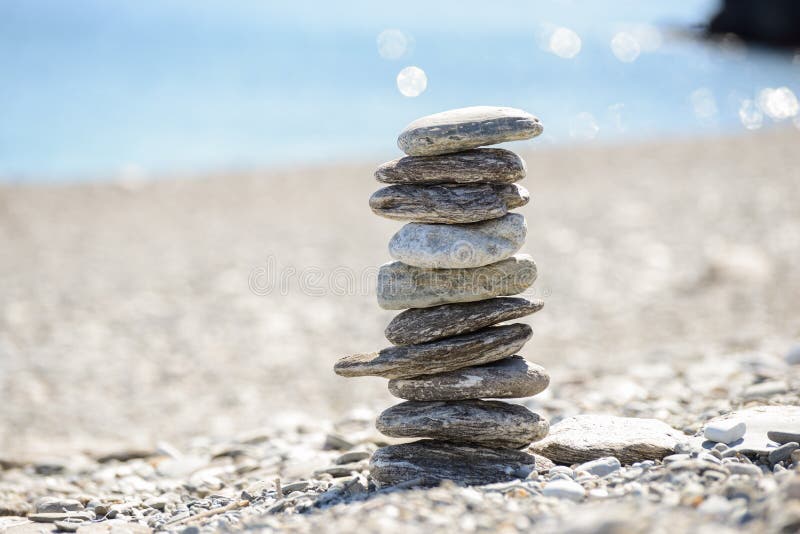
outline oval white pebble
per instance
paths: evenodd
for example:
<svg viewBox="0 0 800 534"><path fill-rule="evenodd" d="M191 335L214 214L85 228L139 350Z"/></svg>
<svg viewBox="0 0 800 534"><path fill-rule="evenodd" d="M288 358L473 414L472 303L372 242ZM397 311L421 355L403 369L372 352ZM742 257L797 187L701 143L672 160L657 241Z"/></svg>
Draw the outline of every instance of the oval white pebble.
<svg viewBox="0 0 800 534"><path fill-rule="evenodd" d="M565 479L557 479L547 483L547 484L542 491L543 495L558 498L571 500L577 502L583 500L585 493L583 486L573 481Z"/></svg>
<svg viewBox="0 0 800 534"><path fill-rule="evenodd" d="M730 444L742 438L746 432L746 424L742 421L735 419L727 419L725 420L713 421L706 425L704 432L704 436L707 440L720 443Z"/></svg>

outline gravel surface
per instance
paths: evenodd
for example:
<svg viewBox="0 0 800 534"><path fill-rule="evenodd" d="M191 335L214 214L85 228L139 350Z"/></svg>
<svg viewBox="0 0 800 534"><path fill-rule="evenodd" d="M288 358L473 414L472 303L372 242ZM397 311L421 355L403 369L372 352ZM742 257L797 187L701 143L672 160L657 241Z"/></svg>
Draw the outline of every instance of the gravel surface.
<svg viewBox="0 0 800 534"><path fill-rule="evenodd" d="M527 297L545 299L543 311L523 319L536 333L521 354L549 369L551 387L524 404L554 424L568 416L591 413L661 419L694 441L668 459L628 464L602 477L567 465L548 472L546 461L527 479L489 487L376 490L365 469L373 448L393 442L374 431L374 417L395 402L382 379L364 378L345 381L332 373L332 364L343 355L386 345L382 332L395 313L378 309L374 294L375 267L389 259L385 244L401 223L376 220L365 202L377 187L371 173L377 163L136 183L0 187L0 531L32 532L50 528L96 530L135 522L142 527L190 533L219 528L296 531L524 531L536 528L568 532L741 531L791 532L800 524L800 454L791 447L771 456L700 447L705 422L742 407L800 403L799 337L797 253L800 248L800 170L796 163L797 131L777 130L749 136L610 147L544 148L525 154L532 202L520 210L528 219L528 240L522 251L535 257L541 275ZM288 283L267 292L268 269L281 271ZM312 266L335 284L313 283L299 272Z"/></svg>

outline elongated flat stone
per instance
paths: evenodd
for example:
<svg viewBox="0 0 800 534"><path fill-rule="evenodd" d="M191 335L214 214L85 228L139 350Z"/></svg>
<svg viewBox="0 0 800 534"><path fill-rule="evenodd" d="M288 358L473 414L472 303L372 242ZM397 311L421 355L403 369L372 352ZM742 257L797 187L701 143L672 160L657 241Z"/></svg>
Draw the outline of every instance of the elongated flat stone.
<svg viewBox="0 0 800 534"><path fill-rule="evenodd" d="M656 419L631 418L602 415L579 415L564 419L553 425L548 436L532 446L531 451L546 456L556 463L567 465L585 462L608 456L615 456L625 465L646 460L660 460L673 453L677 445L689 439L683 433Z"/></svg>
<svg viewBox="0 0 800 534"><path fill-rule="evenodd" d="M514 108L490 106L475 106L451 110L426 116L412 122L403 130L398 138L398 147L409 156L428 156L451 153L504 142L534 138L543 132L543 127L538 118L527 112Z"/></svg>
<svg viewBox="0 0 800 534"><path fill-rule="evenodd" d="M448 304L426 308L411 309L403 311L394 318L385 329L385 336L392 343L398 345L421 343L478 330L498 323L523 317L539 311L544 306L544 302L540 300L531 301L517 297L500 297L482 301L458 304Z"/></svg>
<svg viewBox="0 0 800 534"><path fill-rule="evenodd" d="M458 184L412 185L401 184L388 186L377 191L370 197L369 204L374 213L390 219L417 222L455 224L478 222L501 217L511 210L529 203L530 195L526 189L516 184Z"/></svg>
<svg viewBox="0 0 800 534"><path fill-rule="evenodd" d="M373 479L380 488L414 481L420 485L436 485L445 480L449 480L462 485L481 485L514 480L527 477L535 467L535 460L532 455L513 449L497 449L453 444L436 440L423 440L415 442L381 448L374 453L370 461L370 471Z"/></svg>
<svg viewBox="0 0 800 534"><path fill-rule="evenodd" d="M379 306L384 309L396 310L410 308L424 308L445 304L481 301L493 297L520 294L533 284L537 276L536 264L529 255L518 254L496 263L480 267L465 269L426 269L407 265L401 262L394 262L382 265L378 274L376 294Z"/></svg>
<svg viewBox="0 0 800 534"><path fill-rule="evenodd" d="M433 402L418 402L408 401L394 406L381 413L376 422L377 429L387 436L401 438L431 438L451 442L473 444L481 446L500 448L521 448L541 439L548 433L549 423L523 406L496 401L467 400L465 401Z"/></svg>
<svg viewBox="0 0 800 534"><path fill-rule="evenodd" d="M532 329L526 324L513 324L483 329L479 331L422 344L389 347L378 352L352 355L341 359L334 365L334 371L344 377L369 376L379 376L387 378L401 378L440 373L499 360L517 352L532 336Z"/></svg>
<svg viewBox="0 0 800 534"><path fill-rule="evenodd" d="M524 160L516 154L508 150L495 148L469 150L441 156L407 156L384 163L375 171L375 177L378 182L397 184L477 183L513 183L526 177L526 166Z"/></svg>
<svg viewBox="0 0 800 534"><path fill-rule="evenodd" d="M521 398L536 395L547 388L550 379L548 373L540 366L530 363L520 356L513 356L493 363L434 375L390 380L388 388L391 394L399 398L416 401L444 401L495 398Z"/></svg>
<svg viewBox="0 0 800 534"><path fill-rule="evenodd" d="M468 224L446 224L410 223L402 227L389 241L389 253L395 259L412 266L427 268L467 268L478 267L498 262L511 256L519 250L524 243L527 231L527 226L523 215L516 213L509 213L502 217L481 222Z"/></svg>

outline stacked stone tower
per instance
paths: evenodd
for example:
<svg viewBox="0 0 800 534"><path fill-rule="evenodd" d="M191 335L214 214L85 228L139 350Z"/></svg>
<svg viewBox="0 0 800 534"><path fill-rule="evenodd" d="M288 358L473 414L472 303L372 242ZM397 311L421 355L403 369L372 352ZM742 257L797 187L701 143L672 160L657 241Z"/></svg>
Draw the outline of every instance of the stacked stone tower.
<svg viewBox="0 0 800 534"><path fill-rule="evenodd" d="M379 182L390 184L372 195L369 205L377 215L407 222L390 240L389 253L396 261L383 265L378 276L377 298L382 309L403 310L390 322L384 334L393 345L378 352L345 357L335 364L335 373L344 376L379 376L389 379L389 391L405 401L384 411L377 420L377 428L388 437L428 438L378 449L370 462L372 478L382 487L402 483L435 484L445 479L465 484L483 484L524 477L534 468L534 456L520 450L547 435L548 422L521 405L487 399L523 398L545 390L550 380L545 370L516 354L533 335L530 326L521 323L496 325L537 312L544 303L511 296L521 293L532 285L538 272L531 257L518 253L527 234L524 216L510 211L528 203L529 192L515 183L526 176L525 162L510 150L477 147L536 137L543 129L538 119L525 111L509 108L481 106L453 110L424 117L409 124L398 138L398 145L408 156L381 165L374 174Z"/></svg>

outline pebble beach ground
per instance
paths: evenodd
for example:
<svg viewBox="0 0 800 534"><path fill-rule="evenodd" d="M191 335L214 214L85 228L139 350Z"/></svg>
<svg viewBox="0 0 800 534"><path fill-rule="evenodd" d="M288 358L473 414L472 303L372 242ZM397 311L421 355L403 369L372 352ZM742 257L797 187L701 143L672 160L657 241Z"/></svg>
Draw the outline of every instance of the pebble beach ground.
<svg viewBox="0 0 800 534"><path fill-rule="evenodd" d="M0 185L0 531L159 529L182 532L216 529L308 531L524 531L537 528L570 532L751 531L792 532L800 525L800 458L796 452L779 459L701 447L696 437L669 459L609 465L594 474L576 465L551 469L545 462L526 479L494 486L388 490L375 488L365 469L370 452L388 441L372 427L377 413L394 403L381 380L336 378L331 369L338 356L386 344L382 332L394 313L376 311L371 275L386 258L386 240L401 225L376 219L364 205L374 187L371 162L322 168L82 185ZM522 354L547 366L552 378L549 390L525 403L554 423L581 413L660 419L690 439L718 414L765 405L798 405L800 374L797 255L800 244L800 168L796 163L797 131L777 130L753 135L611 147L540 148L525 154L531 203L520 210L529 221L525 252L535 256L541 274L529 296L545 300L544 310L524 320L535 332ZM307 267L316 267L323 282L311 282ZM270 264L279 277L269 288Z"/></svg>

